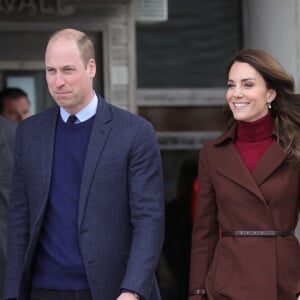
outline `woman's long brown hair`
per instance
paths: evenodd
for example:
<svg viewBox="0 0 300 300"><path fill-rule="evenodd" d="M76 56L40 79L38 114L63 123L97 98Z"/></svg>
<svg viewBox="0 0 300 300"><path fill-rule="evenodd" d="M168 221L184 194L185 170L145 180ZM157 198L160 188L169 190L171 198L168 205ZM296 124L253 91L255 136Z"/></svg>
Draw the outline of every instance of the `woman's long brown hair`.
<svg viewBox="0 0 300 300"><path fill-rule="evenodd" d="M267 53L258 49L243 49L236 54L236 55L230 63L227 70L227 78L232 65L236 62L242 62L247 63L253 67L264 79L268 88L276 91L277 95L272 104L271 112L275 127L277 139L277 141L287 153L289 161L300 162L300 95L294 93L294 80L292 76L287 73L277 60ZM228 120L228 124L232 124L233 119L232 113Z"/></svg>

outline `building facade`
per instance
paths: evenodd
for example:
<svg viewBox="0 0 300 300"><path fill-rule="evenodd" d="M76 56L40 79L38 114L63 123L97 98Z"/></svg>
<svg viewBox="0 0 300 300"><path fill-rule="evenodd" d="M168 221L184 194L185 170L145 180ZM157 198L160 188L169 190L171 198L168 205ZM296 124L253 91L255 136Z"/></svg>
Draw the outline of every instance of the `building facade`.
<svg viewBox="0 0 300 300"><path fill-rule="evenodd" d="M275 56L294 77L298 90L300 85L300 3L296 0L215 0L209 1L187 0L135 0L1 0L0 5L0 88L17 85L27 91L32 102L32 113L39 112L52 105L53 101L48 94L44 75L44 52L49 35L55 30L65 27L71 27L86 31L92 38L96 46L97 72L95 87L109 102L143 116L152 122L156 130L163 158L167 201L175 197L176 181L181 165L188 160L197 163L197 156L203 142L216 137L224 127L223 109L225 102L226 81L225 76L227 64L236 51L243 47L261 48Z"/></svg>

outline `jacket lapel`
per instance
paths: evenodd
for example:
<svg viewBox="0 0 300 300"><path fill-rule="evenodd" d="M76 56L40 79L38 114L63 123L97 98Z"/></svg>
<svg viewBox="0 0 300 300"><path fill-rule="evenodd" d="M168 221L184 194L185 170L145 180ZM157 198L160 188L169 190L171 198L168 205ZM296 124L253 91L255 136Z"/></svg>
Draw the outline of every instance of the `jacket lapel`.
<svg viewBox="0 0 300 300"><path fill-rule="evenodd" d="M94 121L87 150L83 172L82 177L80 195L79 203L78 220L78 226L80 226L82 221L83 215L91 184L92 184L94 174L96 169L106 142L108 137L111 130L111 125L112 115L110 106L105 102L105 100L98 96L98 103L97 110Z"/></svg>
<svg viewBox="0 0 300 300"><path fill-rule="evenodd" d="M238 152L234 144L235 135L237 126L234 124L229 131L216 140L215 145L218 154L216 156L218 160L217 164L217 172L246 189L254 194L266 204L268 203L266 201L259 186L285 161L286 155L283 149L274 141L258 163L253 173L250 173Z"/></svg>
<svg viewBox="0 0 300 300"><path fill-rule="evenodd" d="M42 181L42 185L43 201L42 203L46 203L48 198L51 181L52 170L54 150L55 138L55 133L58 115L59 113L59 108L55 107L47 113L45 113L45 118L40 126L42 127L41 132L48 133L41 136L41 144L40 142L41 148L40 155L41 167L42 175L41 173Z"/></svg>
<svg viewBox="0 0 300 300"><path fill-rule="evenodd" d="M286 154L284 150L274 141L268 149L264 154L258 163L253 173L253 177L256 182L257 185L259 186L283 163L286 158Z"/></svg>
<svg viewBox="0 0 300 300"><path fill-rule="evenodd" d="M225 177L234 182L243 188L246 189L255 195L264 202L266 202L261 192L252 175L249 171L246 166L235 147L233 142L218 147L219 156L218 154L218 162L216 163L217 167L216 169L218 173Z"/></svg>

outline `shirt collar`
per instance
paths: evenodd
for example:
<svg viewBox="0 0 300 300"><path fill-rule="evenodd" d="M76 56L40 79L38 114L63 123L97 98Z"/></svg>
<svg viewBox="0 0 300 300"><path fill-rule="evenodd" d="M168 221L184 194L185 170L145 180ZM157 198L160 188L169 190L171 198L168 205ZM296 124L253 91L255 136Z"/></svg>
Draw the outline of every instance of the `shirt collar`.
<svg viewBox="0 0 300 300"><path fill-rule="evenodd" d="M78 120L79 123L83 122L89 119L95 115L96 113L98 102L98 98L94 91L94 96L92 100L89 104L76 114L76 116ZM62 120L66 123L70 114L62 107L60 107L60 113Z"/></svg>

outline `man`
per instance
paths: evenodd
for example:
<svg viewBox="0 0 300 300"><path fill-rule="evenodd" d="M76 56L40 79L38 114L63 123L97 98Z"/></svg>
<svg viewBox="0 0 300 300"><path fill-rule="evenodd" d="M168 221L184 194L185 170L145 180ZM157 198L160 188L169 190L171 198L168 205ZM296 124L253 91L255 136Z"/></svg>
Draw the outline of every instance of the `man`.
<svg viewBox="0 0 300 300"><path fill-rule="evenodd" d="M5 268L6 248L7 216L8 200L8 196L10 187L10 183L13 160L13 149L15 130L16 124L0 116L0 298L1 300L3 295L4 275Z"/></svg>
<svg viewBox="0 0 300 300"><path fill-rule="evenodd" d="M93 89L93 81L96 71L94 47L90 39L82 32L72 29L64 29L51 36L45 52L46 75L49 91L59 107L54 107L41 114L32 117L20 123L16 136L16 150L9 215L7 274L6 278L5 299L13 299L66 300L70 299L87 300L134 300L138 299L155 300L160 298L155 276L155 271L162 247L164 227L164 208L161 163L156 137L152 126L142 118L106 103Z"/></svg>
<svg viewBox="0 0 300 300"><path fill-rule="evenodd" d="M30 104L27 93L21 89L17 88L5 88L0 94L0 114L7 118L11 119L12 121L19 122L30 116Z"/></svg>

